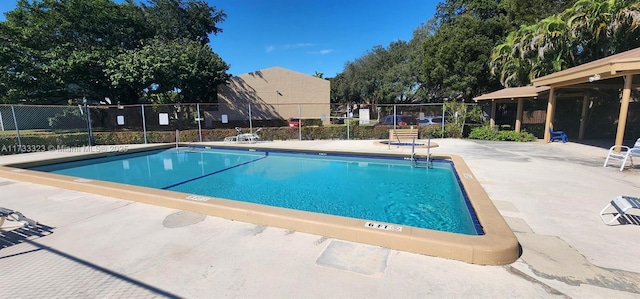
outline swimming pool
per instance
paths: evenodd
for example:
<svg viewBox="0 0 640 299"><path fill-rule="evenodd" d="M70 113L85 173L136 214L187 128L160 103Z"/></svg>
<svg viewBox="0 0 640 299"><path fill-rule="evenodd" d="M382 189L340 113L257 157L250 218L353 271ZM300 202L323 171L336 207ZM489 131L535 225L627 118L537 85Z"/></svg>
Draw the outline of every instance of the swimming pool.
<svg viewBox="0 0 640 299"><path fill-rule="evenodd" d="M438 154L432 158L444 160L453 167L456 178L466 194L466 202L476 213L477 224L481 226L483 235L446 232L406 225L399 225L384 221L339 216L271 206L177 191L167 190L45 172L30 170L31 168L66 162L79 163L83 160L94 160L122 154L121 152L82 152L64 151L21 156L13 164L0 163L0 177L91 193L204 214L256 224L283 228L293 231L297 231L417 253L458 260L470 263L488 265L503 265L515 261L520 255L519 244L513 233L493 204L462 158L455 155ZM239 149L249 156L268 151L270 155L280 152L284 154L304 154L309 158L355 159L365 156L388 160L405 165L408 154L384 152L348 152L337 150L297 150L291 153L282 147L271 147L269 143L238 146L219 143L214 143L216 148ZM130 146L128 157L143 156L145 151L170 149L173 145ZM226 182L249 188L256 183L250 183L238 176L235 180ZM155 162L161 169L175 167L173 158L170 162L162 159ZM201 171L205 165L195 163L191 170L200 175L210 173ZM348 168L366 168L363 163L353 161ZM121 172L132 166L120 160ZM147 169L147 175L154 173L155 169ZM304 167L310 163L306 160L300 164ZM159 188L171 185L167 183ZM393 165L386 168L397 168Z"/></svg>
<svg viewBox="0 0 640 299"><path fill-rule="evenodd" d="M199 147L188 147L129 154L34 167L30 170L41 171L89 179L115 182L162 189L318 213L355 218L386 223L472 235L482 234L482 230L453 169L450 162L443 160L432 161L433 167L413 167L412 162L396 157L366 157L350 155L290 153L259 150L218 149Z"/></svg>

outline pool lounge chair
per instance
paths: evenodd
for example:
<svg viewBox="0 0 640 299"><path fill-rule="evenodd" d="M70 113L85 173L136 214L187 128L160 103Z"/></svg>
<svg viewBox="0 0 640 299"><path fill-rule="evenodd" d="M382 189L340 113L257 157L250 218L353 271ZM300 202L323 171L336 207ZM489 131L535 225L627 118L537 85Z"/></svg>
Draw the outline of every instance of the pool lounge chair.
<svg viewBox="0 0 640 299"><path fill-rule="evenodd" d="M566 134L562 131L553 131L550 127L549 130L550 134L550 138L549 142L552 142L556 140L562 141L562 143L564 143L568 142L568 138Z"/></svg>
<svg viewBox="0 0 640 299"><path fill-rule="evenodd" d="M29 218L25 217L22 213L6 208L0 207L0 228L2 227L6 219L7 220L25 223L29 226L35 228L37 224L37 222Z"/></svg>
<svg viewBox="0 0 640 299"><path fill-rule="evenodd" d="M623 171L626 165L627 159L630 163L630 167L634 167L632 158L633 156L640 157L640 138L638 138L632 148L623 145L619 146L615 145L610 148L604 163L603 167L606 167L608 163L611 158L616 159L622 160L620 168L620 171Z"/></svg>
<svg viewBox="0 0 640 299"><path fill-rule="evenodd" d="M611 225L615 221L619 219L621 216L625 215L628 210L633 208L640 209L640 198L636 197L626 196L618 196L613 200L600 212L600 216L604 224ZM616 212L608 213L604 212L611 207L615 208ZM615 215L611 220L607 221L604 215Z"/></svg>
<svg viewBox="0 0 640 299"><path fill-rule="evenodd" d="M254 133L249 133L239 134L237 137L237 142L240 143L248 142L249 143L255 143L259 141L261 139L260 138L257 134L258 132L262 130L262 128L258 128Z"/></svg>
<svg viewBox="0 0 640 299"><path fill-rule="evenodd" d="M242 129L239 127L235 127L235 129L237 132L237 134L233 136L231 136L225 137L224 142L227 143L238 143L241 135L243 135Z"/></svg>

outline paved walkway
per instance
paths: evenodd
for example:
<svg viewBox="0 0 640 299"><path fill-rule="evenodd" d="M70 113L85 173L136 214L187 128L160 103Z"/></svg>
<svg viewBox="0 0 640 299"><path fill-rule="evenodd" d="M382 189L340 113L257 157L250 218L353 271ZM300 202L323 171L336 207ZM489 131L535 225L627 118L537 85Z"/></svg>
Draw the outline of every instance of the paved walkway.
<svg viewBox="0 0 640 299"><path fill-rule="evenodd" d="M421 298L433 297L466 298L506 297L640 298L640 263L636 262L640 239L640 224L605 226L600 220L599 211L618 194L640 195L640 169L630 169L620 172L616 166L602 168L606 149L574 143L561 144L494 142L448 139L438 139L432 152L454 154L462 156L514 231L522 246L522 258L509 266L480 266L355 243L277 228L261 226L123 200L0 178L0 206L19 210L43 224L37 232L21 229L0 233L0 297L23 298L120 298L124 297L251 298ZM290 148L333 149L385 152L410 151L406 149L373 146L373 141L288 141L284 142L264 142L262 146ZM0 165L42 157L70 155L75 153L35 153L0 157Z"/></svg>

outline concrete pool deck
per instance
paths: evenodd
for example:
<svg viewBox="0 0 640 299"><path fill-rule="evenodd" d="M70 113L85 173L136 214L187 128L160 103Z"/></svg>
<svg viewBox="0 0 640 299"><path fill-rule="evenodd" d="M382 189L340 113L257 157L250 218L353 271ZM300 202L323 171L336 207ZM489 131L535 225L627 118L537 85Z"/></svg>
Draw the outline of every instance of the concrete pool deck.
<svg viewBox="0 0 640 299"><path fill-rule="evenodd" d="M640 296L640 265L634 257L640 247L640 225L607 226L600 221L599 211L618 194L640 195L640 169L630 169L620 172L616 166L602 167L607 149L574 143L561 144L494 142L437 138L438 147L430 149L433 154L443 153L461 155L516 235L522 247L522 255L515 263L505 266L481 266L281 229L261 226L107 197L0 178L0 206L20 211L43 224L39 234L23 230L5 231L0 239L1 295L16 297L184 297L192 298L235 297L247 298L318 297L422 298L427 297L552 297L631 298ZM255 145L260 146L305 149L380 152L410 152L409 148L374 146L372 140L360 141L305 141L267 142ZM47 157L74 155L69 152L47 152L0 157L0 164L9 164Z"/></svg>

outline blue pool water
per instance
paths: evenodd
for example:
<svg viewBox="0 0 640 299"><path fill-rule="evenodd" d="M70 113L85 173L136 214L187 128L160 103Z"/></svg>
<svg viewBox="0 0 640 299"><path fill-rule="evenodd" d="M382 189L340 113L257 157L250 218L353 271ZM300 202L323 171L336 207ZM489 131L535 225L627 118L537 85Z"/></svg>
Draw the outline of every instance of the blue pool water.
<svg viewBox="0 0 640 299"><path fill-rule="evenodd" d="M155 188L307 211L471 235L483 234L450 161L434 161L434 168L411 167L411 162L396 158L385 158L296 153L200 148L170 149L120 155L34 167L32 170Z"/></svg>

